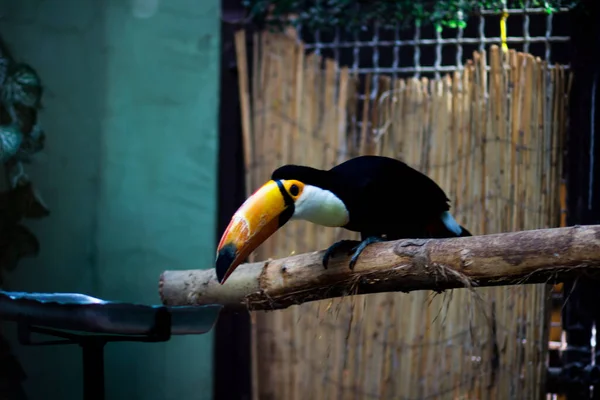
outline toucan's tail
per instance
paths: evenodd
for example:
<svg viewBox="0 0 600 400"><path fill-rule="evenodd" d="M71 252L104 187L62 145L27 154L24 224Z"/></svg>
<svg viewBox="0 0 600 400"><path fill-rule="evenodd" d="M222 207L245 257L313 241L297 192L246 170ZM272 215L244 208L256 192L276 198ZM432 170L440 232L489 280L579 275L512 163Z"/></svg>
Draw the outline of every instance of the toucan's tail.
<svg viewBox="0 0 600 400"><path fill-rule="evenodd" d="M446 211L442 214L440 218L433 221L425 227L426 232L425 237L432 238L442 238L465 237L473 236L468 230L457 222L450 213Z"/></svg>
<svg viewBox="0 0 600 400"><path fill-rule="evenodd" d="M461 237L468 237L473 235L462 225L460 226L461 230L462 230L460 235L458 236Z"/></svg>
<svg viewBox="0 0 600 400"><path fill-rule="evenodd" d="M439 229L441 234L443 230L443 236L448 238L453 237L462 237L473 236L470 232L456 221L449 211L444 211L441 216L441 222Z"/></svg>

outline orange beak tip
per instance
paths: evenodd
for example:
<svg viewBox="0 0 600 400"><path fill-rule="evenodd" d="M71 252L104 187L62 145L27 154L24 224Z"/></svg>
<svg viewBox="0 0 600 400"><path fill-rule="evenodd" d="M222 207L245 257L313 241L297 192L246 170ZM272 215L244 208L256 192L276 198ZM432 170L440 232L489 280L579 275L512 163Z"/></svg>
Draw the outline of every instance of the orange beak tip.
<svg viewBox="0 0 600 400"><path fill-rule="evenodd" d="M237 247L231 243L224 246L218 251L215 268L218 282L222 285L233 270L235 268L232 268L237 252Z"/></svg>

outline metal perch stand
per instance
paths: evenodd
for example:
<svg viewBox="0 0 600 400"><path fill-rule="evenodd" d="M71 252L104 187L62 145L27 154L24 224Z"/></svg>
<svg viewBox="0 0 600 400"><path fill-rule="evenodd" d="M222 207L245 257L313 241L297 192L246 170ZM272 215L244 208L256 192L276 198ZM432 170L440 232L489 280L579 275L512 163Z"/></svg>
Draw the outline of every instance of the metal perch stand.
<svg viewBox="0 0 600 400"><path fill-rule="evenodd" d="M215 324L222 308L222 305L188 306L153 306L107 301L81 294L63 293L32 293L0 291L0 320L17 321L20 343L24 345L46 345L77 344L83 349L84 400L101 400L105 398L104 371L104 346L110 342L161 342L168 341L172 335L201 334L209 332ZM32 341L32 332L60 338L56 340Z"/></svg>

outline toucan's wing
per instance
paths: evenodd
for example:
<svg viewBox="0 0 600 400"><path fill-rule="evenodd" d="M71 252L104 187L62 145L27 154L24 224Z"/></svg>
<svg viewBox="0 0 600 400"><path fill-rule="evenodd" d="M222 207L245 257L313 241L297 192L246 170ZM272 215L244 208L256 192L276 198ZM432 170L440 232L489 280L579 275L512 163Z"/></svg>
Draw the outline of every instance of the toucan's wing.
<svg viewBox="0 0 600 400"><path fill-rule="evenodd" d="M331 169L332 174L338 182L342 182L346 187L350 187L355 191L366 191L373 196L380 197L380 201L388 200L399 206L410 208L416 207L429 209L433 212L441 212L449 210L449 200L444 192L432 179L401 161L392 158L376 156L361 156L349 160Z"/></svg>

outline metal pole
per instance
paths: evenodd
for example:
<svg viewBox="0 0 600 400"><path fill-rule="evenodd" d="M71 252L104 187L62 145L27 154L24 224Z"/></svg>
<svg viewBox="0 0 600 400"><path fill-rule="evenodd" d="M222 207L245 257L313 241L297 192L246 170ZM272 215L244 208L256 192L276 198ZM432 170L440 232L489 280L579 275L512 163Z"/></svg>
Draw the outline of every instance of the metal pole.
<svg viewBox="0 0 600 400"><path fill-rule="evenodd" d="M105 400L105 394L104 361L104 347L106 342L103 339L92 338L88 339L84 339L80 344L83 354L83 386L84 400Z"/></svg>

